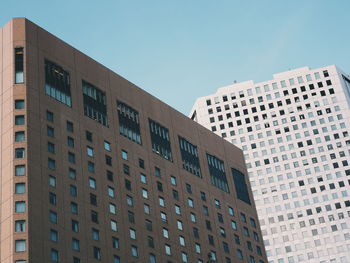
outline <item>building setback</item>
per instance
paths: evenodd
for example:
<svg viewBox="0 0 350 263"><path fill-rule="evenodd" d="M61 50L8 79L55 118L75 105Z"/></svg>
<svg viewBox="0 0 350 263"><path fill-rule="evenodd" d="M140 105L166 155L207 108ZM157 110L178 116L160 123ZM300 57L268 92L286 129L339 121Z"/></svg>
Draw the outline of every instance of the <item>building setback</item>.
<svg viewBox="0 0 350 263"><path fill-rule="evenodd" d="M324 68L312 69L305 67L274 75L272 80L259 83L248 81L221 88L215 94L197 99L190 115L196 121L232 143L243 149L246 163L260 222L269 263L292 263L296 262L339 263L350 262L350 198L350 169L349 165L350 145L349 129L350 125L350 77L335 66L329 66Z"/></svg>
<svg viewBox="0 0 350 263"><path fill-rule="evenodd" d="M0 218L0 261L4 263L45 262L112 262L172 263L185 262L241 262L260 263L267 262L254 202L247 177L242 151L75 49L26 19L18 18L11 21L0 30L1 135Z"/></svg>

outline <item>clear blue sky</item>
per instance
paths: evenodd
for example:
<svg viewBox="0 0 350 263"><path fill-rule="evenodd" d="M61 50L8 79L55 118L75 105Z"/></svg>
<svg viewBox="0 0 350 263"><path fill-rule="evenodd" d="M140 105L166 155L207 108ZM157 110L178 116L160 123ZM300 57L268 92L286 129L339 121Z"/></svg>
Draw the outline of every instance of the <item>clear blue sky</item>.
<svg viewBox="0 0 350 263"><path fill-rule="evenodd" d="M303 66L318 67L335 64L350 74L350 57L349 53L350 33L350 22L349 17L350 1L342 0L333 1L317 0L254 0L247 1L221 0L153 0L37 0L25 1L1 0L0 25L4 24L13 17L26 17L88 55L185 114L189 112L196 98L213 93L219 87L246 80L262 81L272 79L272 74Z"/></svg>

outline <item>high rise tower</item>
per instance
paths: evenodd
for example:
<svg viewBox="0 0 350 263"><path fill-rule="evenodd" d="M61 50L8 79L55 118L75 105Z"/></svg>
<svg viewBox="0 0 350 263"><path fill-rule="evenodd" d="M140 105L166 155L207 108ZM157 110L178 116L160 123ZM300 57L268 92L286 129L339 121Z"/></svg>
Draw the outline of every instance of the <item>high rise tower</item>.
<svg viewBox="0 0 350 263"><path fill-rule="evenodd" d="M74 263L99 262L124 263L235 262L267 263L255 207L246 173L242 151L204 128L157 99L29 21L24 19L14 19L0 29L1 136L0 145L1 166L0 183L0 262L5 263L44 263L51 262Z"/></svg>
<svg viewBox="0 0 350 263"><path fill-rule="evenodd" d="M189 116L196 121L232 143L243 149L249 176L251 183L261 225L268 257L270 263L292 263L296 262L339 263L350 262L350 186L350 139L349 135L350 121L350 77L335 66L329 66L324 68L312 69L305 67L274 75L272 80L259 83L248 81L221 88L214 94L197 99Z"/></svg>

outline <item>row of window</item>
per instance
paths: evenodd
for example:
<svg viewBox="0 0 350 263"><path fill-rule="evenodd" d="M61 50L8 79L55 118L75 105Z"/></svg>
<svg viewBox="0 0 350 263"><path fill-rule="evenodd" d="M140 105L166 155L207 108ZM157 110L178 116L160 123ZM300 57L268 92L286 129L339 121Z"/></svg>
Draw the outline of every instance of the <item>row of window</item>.
<svg viewBox="0 0 350 263"><path fill-rule="evenodd" d="M270 90L270 85L268 84L264 84L263 86L264 92L269 92ZM271 85L272 90L276 90L279 88L277 82L273 82ZM285 88L287 87L286 80L282 80L281 82L280 80L280 86L281 88ZM316 81L320 79L321 77L318 71L314 73L315 81ZM260 86L256 86L258 87L255 87L255 93L259 95L262 91ZM308 82L312 81L312 78L310 73L305 76L306 82ZM295 80L294 78L290 78L289 81L289 85L291 86L296 85ZM238 92L240 98L244 98L245 97L245 91L242 90ZM297 77L298 83L299 84L303 84L304 80L302 76L298 76L300 77ZM253 89L248 89L246 92L247 92L247 96L253 96ZM223 94L222 98L222 102L227 102L228 100L228 96ZM328 78L329 74L327 70L323 70L323 77ZM214 103L216 104L220 103L220 98L218 97L214 97ZM208 106L212 105L212 100L207 98L206 103L207 107ZM237 98L235 95L235 93L231 93L231 97L230 95L231 100L236 100Z"/></svg>

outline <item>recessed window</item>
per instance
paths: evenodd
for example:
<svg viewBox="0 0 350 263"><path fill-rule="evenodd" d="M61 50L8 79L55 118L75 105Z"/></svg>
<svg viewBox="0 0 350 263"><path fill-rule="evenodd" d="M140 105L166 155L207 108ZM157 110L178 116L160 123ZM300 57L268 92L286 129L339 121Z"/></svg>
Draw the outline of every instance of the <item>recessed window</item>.
<svg viewBox="0 0 350 263"><path fill-rule="evenodd" d="M121 155L123 160L128 160L128 153L124 150L122 150Z"/></svg>
<svg viewBox="0 0 350 263"><path fill-rule="evenodd" d="M15 176L24 176L25 174L25 166L23 165L16 165L15 168Z"/></svg>
<svg viewBox="0 0 350 263"><path fill-rule="evenodd" d="M111 151L111 145L108 141L104 141L104 149L107 151Z"/></svg>
<svg viewBox="0 0 350 263"><path fill-rule="evenodd" d="M94 151L92 147L88 146L87 145L86 152L87 150L87 155L91 157L95 156L94 155Z"/></svg>
<svg viewBox="0 0 350 263"><path fill-rule="evenodd" d="M17 131L19 132L15 132L15 142L21 142L25 141L25 132L23 131Z"/></svg>
<svg viewBox="0 0 350 263"><path fill-rule="evenodd" d="M58 232L52 229L50 231L50 240L54 242L58 242Z"/></svg>
<svg viewBox="0 0 350 263"><path fill-rule="evenodd" d="M15 186L15 194L24 194L25 192L25 183L16 183Z"/></svg>
<svg viewBox="0 0 350 263"><path fill-rule="evenodd" d="M54 120L54 114L50 111L47 110L46 113L46 120L50 122L53 122Z"/></svg>
<svg viewBox="0 0 350 263"><path fill-rule="evenodd" d="M118 226L116 221L112 220L111 221L110 225L111 223L111 230L116 232L118 230Z"/></svg>
<svg viewBox="0 0 350 263"><path fill-rule="evenodd" d="M72 106L72 103L70 87L70 74L61 67L54 63L47 60L45 60L45 94L66 105L70 107Z"/></svg>
<svg viewBox="0 0 350 263"><path fill-rule="evenodd" d="M15 240L15 252L25 252L26 250L26 241L24 240Z"/></svg>
<svg viewBox="0 0 350 263"><path fill-rule="evenodd" d="M25 123L25 119L24 115L16 115L15 118L15 125L24 125Z"/></svg>
<svg viewBox="0 0 350 263"><path fill-rule="evenodd" d="M158 123L150 119L149 120L149 125L151 137L152 147L152 151L157 154L161 156L167 160L172 161L172 155L170 141L169 130L165 127Z"/></svg>
<svg viewBox="0 0 350 263"><path fill-rule="evenodd" d="M16 220L15 223L15 232L25 232L26 230L26 221L24 220Z"/></svg>
<svg viewBox="0 0 350 263"><path fill-rule="evenodd" d="M24 109L25 107L25 101L21 99L17 100L15 100L15 104L14 105L15 109Z"/></svg>
<svg viewBox="0 0 350 263"><path fill-rule="evenodd" d="M14 51L15 53L15 84L25 83L24 82L24 51L23 47L16 47Z"/></svg>
<svg viewBox="0 0 350 263"><path fill-rule="evenodd" d="M105 126L108 126L106 96L105 92L104 92L91 84L83 80L82 82L83 90L84 113L84 115L100 123Z"/></svg>
<svg viewBox="0 0 350 263"><path fill-rule="evenodd" d="M50 256L51 261L55 262L59 262L59 255L57 250L53 249L51 249Z"/></svg>
<svg viewBox="0 0 350 263"><path fill-rule="evenodd" d="M93 140L93 134L89 131L86 130L85 132L86 138L87 141L92 142Z"/></svg>
<svg viewBox="0 0 350 263"><path fill-rule="evenodd" d="M24 158L25 150L24 148L16 148L15 151L15 158L19 159Z"/></svg>
<svg viewBox="0 0 350 263"><path fill-rule="evenodd" d="M145 184L147 183L147 179L146 175L141 173L140 176L140 181Z"/></svg>
<svg viewBox="0 0 350 263"><path fill-rule="evenodd" d="M139 144L141 144L140 123L139 117L139 113L134 109L123 102L117 101L117 105L119 124L119 128L120 134L135 142Z"/></svg>

